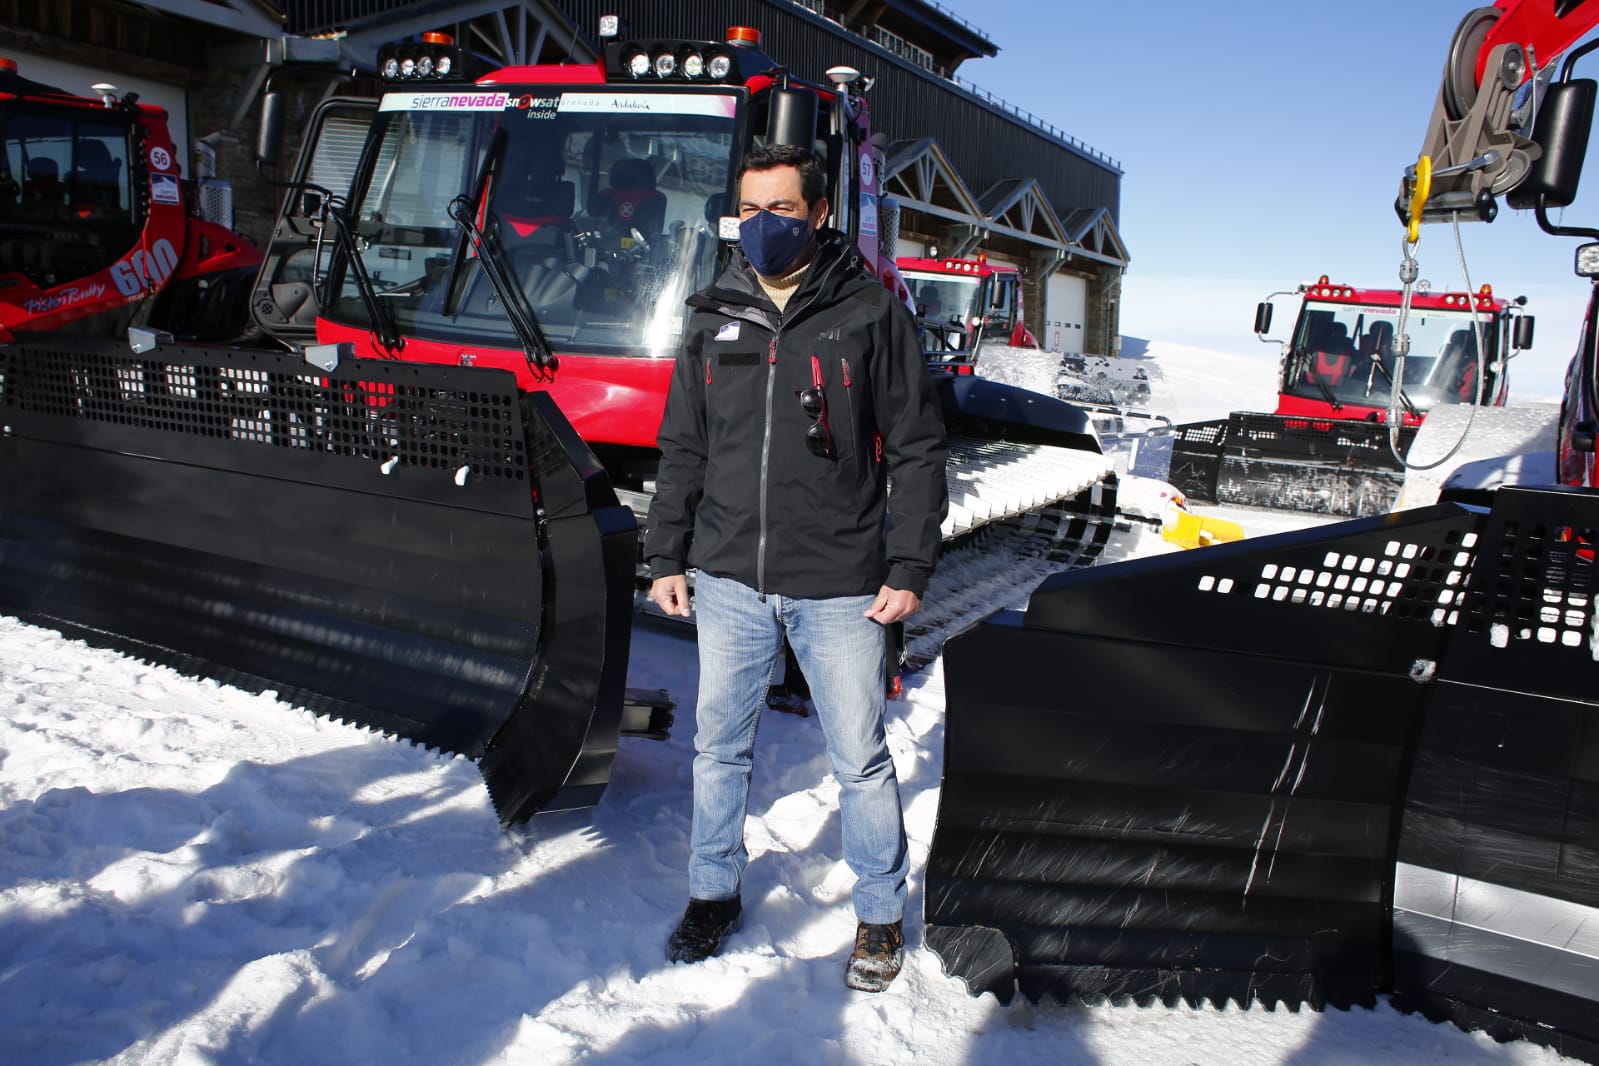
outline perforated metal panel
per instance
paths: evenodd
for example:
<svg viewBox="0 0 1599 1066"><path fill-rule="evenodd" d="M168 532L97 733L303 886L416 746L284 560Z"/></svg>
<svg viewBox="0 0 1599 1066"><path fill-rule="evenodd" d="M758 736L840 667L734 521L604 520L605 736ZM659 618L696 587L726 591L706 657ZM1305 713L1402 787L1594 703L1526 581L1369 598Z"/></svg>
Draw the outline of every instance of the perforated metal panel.
<svg viewBox="0 0 1599 1066"><path fill-rule="evenodd" d="M474 389L446 383L447 368L405 363L365 363L360 377L322 375L294 356L276 353L229 353L197 347L162 350L160 360L134 358L123 345L43 344L20 348L0 349L0 407L13 422L47 416L84 420L105 426L171 434L176 452L213 440L231 448L251 444L289 451L303 449L349 457L349 474L377 481L410 468L448 470L461 488L486 481L514 483L522 487L504 506L525 509L529 472L513 377L509 373L467 376L481 385ZM49 433L46 426L32 425L32 431Z"/></svg>
<svg viewBox="0 0 1599 1066"><path fill-rule="evenodd" d="M1362 552L1326 551L1319 563L1301 564L1262 563L1255 581L1240 583L1231 578L1200 574L1196 586L1199 591L1227 595L1247 595L1259 600L1362 613L1378 613L1448 625L1457 623L1467 577L1474 560L1475 533L1450 531L1445 540L1458 540L1458 545L1437 546L1395 538Z"/></svg>
<svg viewBox="0 0 1599 1066"><path fill-rule="evenodd" d="M234 226L233 188L230 183L217 179L209 178L198 182L198 205L201 217L206 220L223 226L231 230Z"/></svg>

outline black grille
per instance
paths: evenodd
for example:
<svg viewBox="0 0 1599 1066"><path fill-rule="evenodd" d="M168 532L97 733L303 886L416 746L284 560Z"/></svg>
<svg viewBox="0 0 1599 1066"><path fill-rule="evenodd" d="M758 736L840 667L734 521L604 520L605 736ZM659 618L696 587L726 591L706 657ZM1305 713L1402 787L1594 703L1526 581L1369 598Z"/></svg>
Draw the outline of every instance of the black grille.
<svg viewBox="0 0 1599 1066"><path fill-rule="evenodd" d="M0 347L0 415L20 432L114 445L122 436L149 444L148 430L167 435L165 443L173 459L202 448L227 450L238 466L294 462L294 453L313 452L348 457L351 476L380 485L405 470L448 472L447 477L431 476L443 486L479 488L488 482L524 485L510 493L525 501L530 468L514 378L506 373L464 373L454 368L381 361L352 361L325 375L293 356L265 351L247 353L199 347L164 348L143 359L121 344L78 341L69 347L46 343ZM257 453L253 445L273 449L280 458Z"/></svg>

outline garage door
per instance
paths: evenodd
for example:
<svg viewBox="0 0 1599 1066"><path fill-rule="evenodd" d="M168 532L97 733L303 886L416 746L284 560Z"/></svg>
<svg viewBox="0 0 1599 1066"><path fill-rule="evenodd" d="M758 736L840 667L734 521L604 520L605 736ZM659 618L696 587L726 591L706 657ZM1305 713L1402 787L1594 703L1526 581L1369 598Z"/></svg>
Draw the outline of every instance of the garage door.
<svg viewBox="0 0 1599 1066"><path fill-rule="evenodd" d="M1084 354L1087 299L1087 282L1084 278L1058 271L1048 279L1046 286L1046 304L1043 318L1044 330L1039 342L1048 350L1066 353Z"/></svg>

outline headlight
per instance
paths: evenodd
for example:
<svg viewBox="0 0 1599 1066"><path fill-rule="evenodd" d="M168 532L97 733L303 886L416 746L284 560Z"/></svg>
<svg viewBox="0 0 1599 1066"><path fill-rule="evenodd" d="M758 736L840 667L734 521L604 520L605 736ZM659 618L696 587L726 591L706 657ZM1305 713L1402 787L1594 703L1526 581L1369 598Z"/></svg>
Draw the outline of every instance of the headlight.
<svg viewBox="0 0 1599 1066"><path fill-rule="evenodd" d="M444 33L428 32L422 34L422 43L394 42L383 46L377 54L377 67L383 79L390 81L404 79L437 81L442 80L466 80L473 76L474 59L454 43L450 35Z"/></svg>
<svg viewBox="0 0 1599 1066"><path fill-rule="evenodd" d="M606 80L614 82L634 82L652 79L662 82L674 81L725 80L738 73L734 52L721 43L667 38L645 38L607 43L604 48L602 63Z"/></svg>
<svg viewBox="0 0 1599 1066"><path fill-rule="evenodd" d="M1577 247L1575 255L1575 273L1582 277L1594 277L1599 276L1599 243L1587 243Z"/></svg>

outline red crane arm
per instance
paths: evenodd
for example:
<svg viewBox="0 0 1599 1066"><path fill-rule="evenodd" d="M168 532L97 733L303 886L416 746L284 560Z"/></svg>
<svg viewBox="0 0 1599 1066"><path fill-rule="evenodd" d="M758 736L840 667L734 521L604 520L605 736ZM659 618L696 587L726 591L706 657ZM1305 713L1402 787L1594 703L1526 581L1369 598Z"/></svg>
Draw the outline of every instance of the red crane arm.
<svg viewBox="0 0 1599 1066"><path fill-rule="evenodd" d="M1563 52L1599 22L1599 4L1589 0L1497 0L1494 6L1500 13L1487 31L1475 60L1476 83L1481 84L1489 55L1493 48L1503 43L1517 43L1532 52L1539 66L1546 64Z"/></svg>

